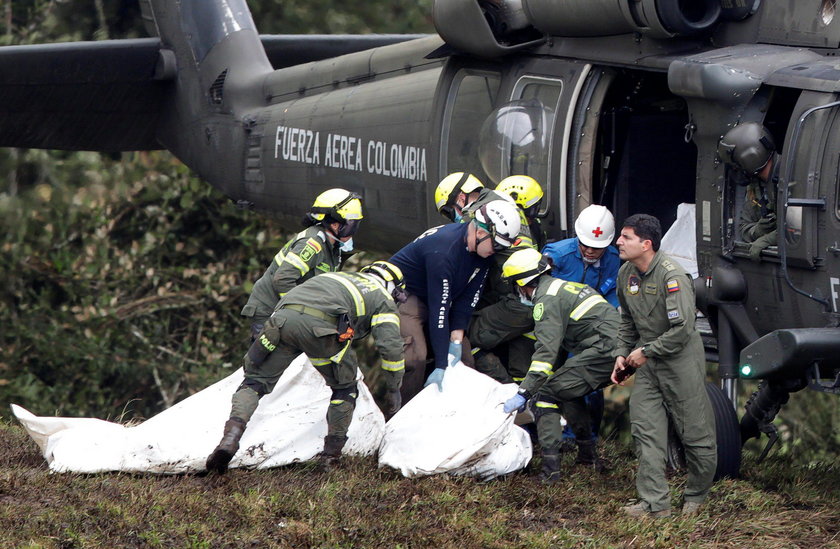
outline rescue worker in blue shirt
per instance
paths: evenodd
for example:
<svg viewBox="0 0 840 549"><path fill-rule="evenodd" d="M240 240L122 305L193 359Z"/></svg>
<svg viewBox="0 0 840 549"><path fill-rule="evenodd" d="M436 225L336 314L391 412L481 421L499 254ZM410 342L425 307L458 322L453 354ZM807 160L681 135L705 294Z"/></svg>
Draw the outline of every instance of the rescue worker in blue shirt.
<svg viewBox="0 0 840 549"><path fill-rule="evenodd" d="M517 206L510 200L497 200L488 203L477 210L470 222L445 225L429 229L395 254L389 261L399 267L405 277L408 299L398 307L401 331L405 344L406 369L401 391L403 403L407 402L425 386L435 382L441 390L446 368L464 358L469 361L469 353L462 354L462 342L474 308L479 298L490 263L490 258L495 252L511 247L520 231L520 220ZM434 369L426 380L426 366L429 347L434 358Z"/></svg>
<svg viewBox="0 0 840 549"><path fill-rule="evenodd" d="M551 275L561 279L586 284L596 290L614 307L618 307L616 284L620 262L618 251L612 244L615 233L615 225L613 215L604 205L590 205L582 210L575 221L575 237L552 243L544 247L543 254L550 258L553 264ZM597 439L603 415L604 403L603 391L599 390L587 395L586 400L593 425L592 432L592 440ZM561 447L562 452L574 450L575 435L568 425L563 434L564 443Z"/></svg>
<svg viewBox="0 0 840 549"><path fill-rule="evenodd" d="M591 205L581 211L575 223L576 237L548 244L541 251L553 261L552 276L566 280L584 283L597 290L613 307L618 307L616 283L620 260L617 249L611 244L615 234L614 217L605 206Z"/></svg>

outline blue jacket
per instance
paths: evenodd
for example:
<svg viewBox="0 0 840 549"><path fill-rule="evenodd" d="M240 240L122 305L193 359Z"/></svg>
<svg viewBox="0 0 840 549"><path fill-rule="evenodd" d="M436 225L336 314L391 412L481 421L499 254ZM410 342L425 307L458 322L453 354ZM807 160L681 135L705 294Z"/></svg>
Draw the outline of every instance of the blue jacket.
<svg viewBox="0 0 840 549"><path fill-rule="evenodd" d="M578 238L571 238L549 244L543 248L542 253L551 258L554 263L551 275L569 281L585 283L595 289L611 303L614 307L618 307L616 284L620 262L618 251L614 246L610 245L603 256L596 264L588 265L584 263L578 244Z"/></svg>
<svg viewBox="0 0 840 549"><path fill-rule="evenodd" d="M467 250L466 239L469 223L446 224L429 229L399 251L389 260L400 268L405 278L407 291L425 303L428 309L428 327L430 342L435 358L436 367L444 369L447 365L447 355L451 330L467 329L474 307L479 298L490 263L490 258L483 258Z"/></svg>

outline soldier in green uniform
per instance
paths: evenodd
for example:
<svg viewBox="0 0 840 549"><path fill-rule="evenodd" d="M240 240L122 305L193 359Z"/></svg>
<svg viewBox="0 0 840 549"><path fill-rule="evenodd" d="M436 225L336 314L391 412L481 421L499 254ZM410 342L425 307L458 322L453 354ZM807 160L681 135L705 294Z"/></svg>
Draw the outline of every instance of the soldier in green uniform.
<svg viewBox="0 0 840 549"><path fill-rule="evenodd" d="M256 282L241 315L251 319L251 338L256 338L281 298L292 288L317 274L337 271L341 263L341 251L352 252L352 237L355 233L363 216L360 195L336 188L323 192L317 197L303 222L308 228L294 236L276 255L262 276Z"/></svg>
<svg viewBox="0 0 840 549"><path fill-rule="evenodd" d="M502 180L494 191L511 197L519 208L521 228L516 245L495 254L494 261L490 268L484 290L471 320L468 336L475 362L475 369L503 383L513 382L520 383L527 373L534 347L533 321L531 308L524 306L514 294L512 285L502 278L502 264L517 250L528 248L540 248L544 243L544 236L537 217L544 194L538 182L527 175L513 175ZM465 216L469 217L471 212L483 199L479 199L474 203L467 206Z"/></svg>
<svg viewBox="0 0 840 549"><path fill-rule="evenodd" d="M537 430L543 454L543 479L552 482L560 479L560 450L563 428L560 415L565 415L576 437L579 452L575 463L593 465L602 470L604 464L597 456L596 441L591 438L591 420L584 396L609 384L613 369L615 340L619 323L618 312L600 293L585 284L557 279L548 274L551 268L549 261L536 250L524 249L514 253L503 265L503 274L514 286L523 303L533 306L536 343L529 370L517 393L503 404L506 414L524 408L526 402L536 395ZM566 353L574 354L566 360Z"/></svg>
<svg viewBox="0 0 840 549"><path fill-rule="evenodd" d="M688 478L684 495L683 514L695 514L708 495L715 474L717 457L714 419L705 387L705 354L701 339L695 328L695 298L692 280L679 264L658 251L661 240L661 228L658 220L650 215L636 214L625 220L617 244L621 258L627 262L619 269L618 286L621 319L612 380L618 382L627 375L627 368L636 368L635 384L630 402L631 429L639 461L636 485L640 501L622 509L631 516L651 515L657 517L670 516L671 505L665 471L669 414L684 446L688 465Z"/></svg>
<svg viewBox="0 0 840 549"><path fill-rule="evenodd" d="M398 267L385 261L378 261L361 269L359 273L327 273L313 278L287 292L242 360L246 378L233 395L230 419L226 422L221 442L205 462L208 470L224 473L239 447L239 441L262 396L271 392L284 371L301 353L305 354L333 391L327 413L328 432L321 460L325 466L331 466L340 457L355 406L357 395L357 359L350 342L373 334L377 348L381 356L386 386L386 416L392 416L401 407L400 386L404 371L403 343L395 301L404 301L406 296L403 275Z"/></svg>

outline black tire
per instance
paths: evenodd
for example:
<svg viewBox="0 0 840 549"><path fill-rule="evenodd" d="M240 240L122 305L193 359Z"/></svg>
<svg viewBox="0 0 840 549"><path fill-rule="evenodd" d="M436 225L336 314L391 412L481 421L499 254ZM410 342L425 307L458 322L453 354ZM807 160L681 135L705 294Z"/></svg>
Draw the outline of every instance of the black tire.
<svg viewBox="0 0 840 549"><path fill-rule="evenodd" d="M712 383L706 383L706 389L711 403L716 425L717 459L717 467L714 479L716 481L722 478L736 478L740 475L741 453L741 445L740 428L737 416L731 402L722 390L716 385ZM668 441L666 456L668 468L672 470L684 470L686 466L684 449L680 440L670 421L669 420Z"/></svg>

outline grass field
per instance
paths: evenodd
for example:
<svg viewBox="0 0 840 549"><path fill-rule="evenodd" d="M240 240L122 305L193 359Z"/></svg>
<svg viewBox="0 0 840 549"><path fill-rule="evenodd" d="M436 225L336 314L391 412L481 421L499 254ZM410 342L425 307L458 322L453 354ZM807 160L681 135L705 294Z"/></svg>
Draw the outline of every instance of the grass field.
<svg viewBox="0 0 840 549"><path fill-rule="evenodd" d="M634 495L633 474L635 463L629 448L621 443L603 443L603 452L615 466L607 475L572 465L573 455L566 458L569 465L564 482L549 486L541 484L532 470L489 482L443 476L407 480L390 469L378 469L374 458L346 458L341 468L322 474L308 463L264 471L234 470L223 476L164 476L113 474L84 475L50 473L36 446L18 424L1 423L0 428L0 548L225 547L427 547L488 548L605 547L701 547L816 548L840 546L840 467L837 463L800 467L772 457L762 466L746 455L742 479L718 482L701 514L694 518L628 519L618 509ZM677 474L671 480L674 505L678 505L684 476Z"/></svg>

